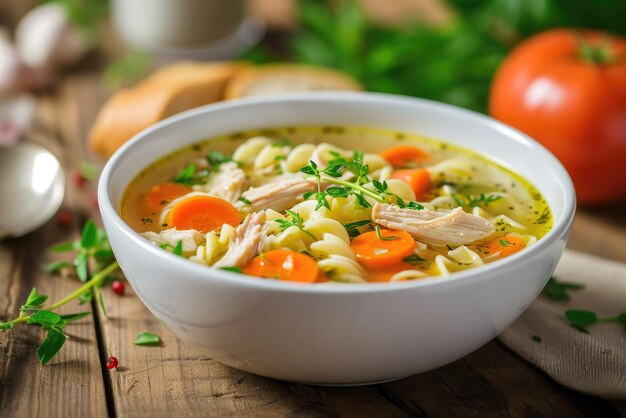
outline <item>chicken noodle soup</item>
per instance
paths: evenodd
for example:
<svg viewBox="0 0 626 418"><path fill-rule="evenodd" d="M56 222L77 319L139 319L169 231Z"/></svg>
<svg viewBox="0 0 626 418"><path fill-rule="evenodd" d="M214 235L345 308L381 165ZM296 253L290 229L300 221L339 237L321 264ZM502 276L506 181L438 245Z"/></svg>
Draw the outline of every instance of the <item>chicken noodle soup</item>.
<svg viewBox="0 0 626 418"><path fill-rule="evenodd" d="M265 278L307 282L334 281L338 282L399 281L442 275L477 267L511 255L533 244L552 227L552 216L546 201L536 189L518 175L475 153L446 143L412 135L361 127L298 127L239 133L203 142L181 150L148 167L131 182L122 201L121 214L128 224L154 244L197 263Z"/></svg>

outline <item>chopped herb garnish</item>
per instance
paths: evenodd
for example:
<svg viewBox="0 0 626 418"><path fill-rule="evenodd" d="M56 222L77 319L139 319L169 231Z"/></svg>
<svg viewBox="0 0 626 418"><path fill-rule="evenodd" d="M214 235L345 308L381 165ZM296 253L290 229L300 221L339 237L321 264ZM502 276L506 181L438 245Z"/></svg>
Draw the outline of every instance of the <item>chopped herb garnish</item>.
<svg viewBox="0 0 626 418"><path fill-rule="evenodd" d="M408 263L414 265L420 264L426 262L427 260L415 254L414 254L403 259L403 261Z"/></svg>
<svg viewBox="0 0 626 418"><path fill-rule="evenodd" d="M412 202L411 200L405 207L406 208L416 210L423 210L424 208L424 206L416 202Z"/></svg>
<svg viewBox="0 0 626 418"><path fill-rule="evenodd" d="M183 244L181 239L180 241L178 241L176 245L173 249L172 253L175 255L182 256L183 252Z"/></svg>
<svg viewBox="0 0 626 418"><path fill-rule="evenodd" d="M505 247L513 245L510 241L504 239L500 239L499 242L502 247Z"/></svg>
<svg viewBox="0 0 626 418"><path fill-rule="evenodd" d="M149 346L158 345L161 341L160 337L156 334L147 332L141 332L137 337L133 344L143 346Z"/></svg>
<svg viewBox="0 0 626 418"><path fill-rule="evenodd" d="M546 207L543 211L542 213L534 223L535 224L545 224L549 222L551 218L551 214L549 208Z"/></svg>
<svg viewBox="0 0 626 418"><path fill-rule="evenodd" d="M452 198L457 204L459 206L470 209L476 207L481 207L486 208L490 204L495 201L502 199L502 196L496 194L492 194L488 195L482 193L477 196L468 195L465 197L459 195L453 194L451 196Z"/></svg>
<svg viewBox="0 0 626 418"><path fill-rule="evenodd" d="M221 267L218 269L235 273L243 274L243 272L242 268L233 266L232 267L228 266L230 267Z"/></svg>
<svg viewBox="0 0 626 418"><path fill-rule="evenodd" d="M211 172L207 170L198 170L197 164L193 163L185 167L172 181L189 186L206 184L211 174Z"/></svg>
<svg viewBox="0 0 626 418"><path fill-rule="evenodd" d="M391 235L389 236L383 237L381 233L380 227L377 224L375 227L375 231L378 239L380 240L387 241L396 240L400 239L400 237Z"/></svg>
<svg viewBox="0 0 626 418"><path fill-rule="evenodd" d="M142 225L143 224L151 224L153 223L153 219L149 217L144 217L146 218L141 218Z"/></svg>
<svg viewBox="0 0 626 418"><path fill-rule="evenodd" d="M179 240L175 246L173 246L167 243L163 243L159 245L160 248L169 251L171 248L171 252L175 255L182 256L183 252L183 244L182 240Z"/></svg>
<svg viewBox="0 0 626 418"><path fill-rule="evenodd" d="M238 199L238 200L244 203L245 205L250 206L252 205L252 202L244 197L243 196Z"/></svg>
<svg viewBox="0 0 626 418"><path fill-rule="evenodd" d="M370 220L361 220L363 221L358 221L346 224L343 225L346 230L348 233L349 237L353 238L359 235L360 233L359 229L357 228L364 226L369 225L373 222Z"/></svg>
<svg viewBox="0 0 626 418"><path fill-rule="evenodd" d="M224 163L232 161L232 158L216 150L211 150L208 156L207 157L207 162L211 165L214 170L220 165Z"/></svg>
<svg viewBox="0 0 626 418"><path fill-rule="evenodd" d="M280 231L282 232L288 228L293 226L299 229L306 234L315 240L318 239L310 232L305 230L304 222L300 215L296 212L290 210L286 210L286 214L290 217L290 220L277 219L273 220L280 225Z"/></svg>

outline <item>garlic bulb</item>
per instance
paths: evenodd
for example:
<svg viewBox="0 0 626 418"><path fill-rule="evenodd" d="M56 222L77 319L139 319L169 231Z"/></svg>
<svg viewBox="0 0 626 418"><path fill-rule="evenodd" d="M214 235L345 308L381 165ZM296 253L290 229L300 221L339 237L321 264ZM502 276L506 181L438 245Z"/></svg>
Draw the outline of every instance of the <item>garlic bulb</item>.
<svg viewBox="0 0 626 418"><path fill-rule="evenodd" d="M0 28L0 94L15 90L16 81L19 76L20 69L22 65L9 39L8 33L4 28Z"/></svg>
<svg viewBox="0 0 626 418"><path fill-rule="evenodd" d="M30 94L23 94L21 95L12 97L6 100L0 101L0 145L10 145L16 143L22 136L25 132L29 130L33 123L35 115L36 103L35 97Z"/></svg>
<svg viewBox="0 0 626 418"><path fill-rule="evenodd" d="M89 50L91 45L85 35L70 22L66 9L60 3L47 3L34 8L23 17L16 28L15 39L17 52L25 64L33 68L45 68L52 69L72 65Z"/></svg>

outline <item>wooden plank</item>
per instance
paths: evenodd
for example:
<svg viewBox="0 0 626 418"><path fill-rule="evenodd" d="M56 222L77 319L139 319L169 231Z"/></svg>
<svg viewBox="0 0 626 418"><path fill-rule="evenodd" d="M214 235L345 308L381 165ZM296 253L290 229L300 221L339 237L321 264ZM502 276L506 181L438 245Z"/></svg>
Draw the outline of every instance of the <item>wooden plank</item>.
<svg viewBox="0 0 626 418"><path fill-rule="evenodd" d="M67 328L70 338L57 357L44 367L39 365L36 355L36 349L42 339L42 331L34 327L21 325L12 330L0 335L0 417L54 417L77 416L102 417L107 416L107 410L102 370L93 319L87 318ZM71 228L61 228L55 218L41 229L25 237L0 243L0 321L14 317L33 286L37 287L38 291L49 295L52 301L59 299L77 288L79 284L75 279L54 277L41 272L40 266L51 259L46 247L52 244L77 238L81 215L77 216ZM64 117L58 113L58 102L54 95L43 96L39 103L37 127L30 138L52 149L66 169L66 175L74 171L83 154L79 135L58 136L57 126ZM78 214L83 210L84 192L78 192L68 184L64 208ZM65 313L91 310L91 304L80 306L76 303L71 303L61 309Z"/></svg>
<svg viewBox="0 0 626 418"><path fill-rule="evenodd" d="M626 262L626 210L624 210L626 201L624 201L593 208L579 208L574 222L572 234L567 247L595 255L616 260Z"/></svg>

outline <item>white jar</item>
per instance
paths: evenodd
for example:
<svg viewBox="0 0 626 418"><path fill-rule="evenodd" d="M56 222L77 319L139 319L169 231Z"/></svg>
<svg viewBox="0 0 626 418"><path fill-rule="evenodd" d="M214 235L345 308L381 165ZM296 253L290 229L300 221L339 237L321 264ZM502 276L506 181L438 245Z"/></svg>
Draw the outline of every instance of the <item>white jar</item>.
<svg viewBox="0 0 626 418"><path fill-rule="evenodd" d="M242 24L245 14L245 0L113 0L113 9L112 16L115 27L126 42L135 49L154 51L170 49L189 49L206 47L233 34Z"/></svg>

